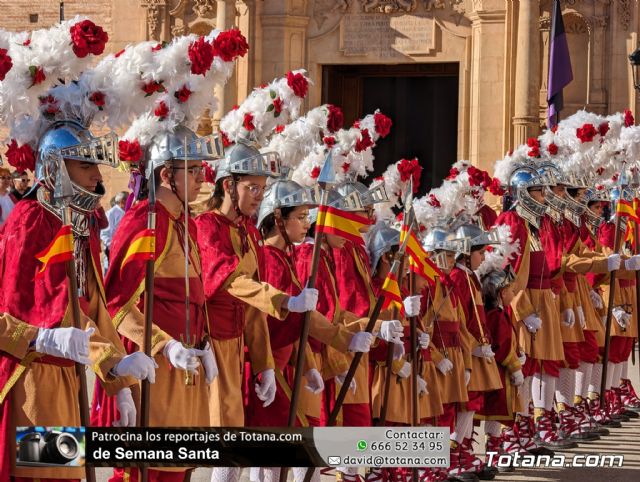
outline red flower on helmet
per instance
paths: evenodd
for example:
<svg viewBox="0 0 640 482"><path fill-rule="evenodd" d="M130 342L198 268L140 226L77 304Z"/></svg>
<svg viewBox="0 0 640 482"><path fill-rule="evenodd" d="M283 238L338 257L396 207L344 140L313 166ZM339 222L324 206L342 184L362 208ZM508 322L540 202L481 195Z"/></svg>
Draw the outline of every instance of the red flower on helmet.
<svg viewBox="0 0 640 482"><path fill-rule="evenodd" d="M361 132L361 138L356 141L355 150L357 152L361 152L374 145L373 141L371 138L367 129L363 129Z"/></svg>
<svg viewBox="0 0 640 482"><path fill-rule="evenodd" d="M141 88L145 93L145 97L150 96L157 92L166 92L166 89L163 84L163 81L150 81L142 86Z"/></svg>
<svg viewBox="0 0 640 482"><path fill-rule="evenodd" d="M594 137L598 132L593 124L587 123L581 127L577 128L576 133L577 137L581 140L582 143L589 142L593 141Z"/></svg>
<svg viewBox="0 0 640 482"><path fill-rule="evenodd" d="M136 139L132 141L126 140L119 140L119 157L121 161L132 162L137 162L141 160L143 156L142 150L138 140Z"/></svg>
<svg viewBox="0 0 640 482"><path fill-rule="evenodd" d="M532 137L527 139L527 144L530 149L528 152L528 156L531 157L540 157L540 152L539 148L540 146L539 142L536 138Z"/></svg>
<svg viewBox="0 0 640 482"><path fill-rule="evenodd" d="M84 58L90 53L94 55L100 55L104 52L105 46L109 38L107 33L101 27L96 25L91 20L84 20L73 25L70 29L71 38L73 45L73 50L77 57Z"/></svg>
<svg viewBox="0 0 640 482"><path fill-rule="evenodd" d="M106 103L105 98L105 94L99 91L95 91L90 94L88 98L93 104L97 106L100 111L102 111L105 104Z"/></svg>
<svg viewBox="0 0 640 482"><path fill-rule="evenodd" d="M223 146L226 148L232 145L232 141L230 140L228 136L224 131L220 131L221 139L222 137Z"/></svg>
<svg viewBox="0 0 640 482"><path fill-rule="evenodd" d="M25 144L18 146L17 140L13 139L7 147L6 156L10 165L14 167L17 171L22 172L28 170L34 171L35 167L35 153L29 144Z"/></svg>
<svg viewBox="0 0 640 482"><path fill-rule="evenodd" d="M188 56L191 63L191 73L198 75L205 75L210 68L212 64L214 56L214 47L201 36L196 41L192 42L188 49Z"/></svg>
<svg viewBox="0 0 640 482"><path fill-rule="evenodd" d="M344 125L344 117L342 109L340 107L329 104L328 107L327 128L329 132L333 133L341 129Z"/></svg>
<svg viewBox="0 0 640 482"><path fill-rule="evenodd" d="M558 151L558 147L555 143L551 143L550 145L549 143L548 150L549 154L554 155L556 155Z"/></svg>
<svg viewBox="0 0 640 482"><path fill-rule="evenodd" d="M319 176L321 171L320 167L316 166L311 170L310 177L314 179L317 179Z"/></svg>
<svg viewBox="0 0 640 482"><path fill-rule="evenodd" d="M489 187L489 192L494 195L498 196L502 196L506 193L500 182L498 178L493 178L493 179Z"/></svg>
<svg viewBox="0 0 640 482"><path fill-rule="evenodd" d="M453 167L451 168L450 169L449 174L446 179L447 180L452 180L456 178L460 173L460 172L457 168Z"/></svg>
<svg viewBox="0 0 640 482"><path fill-rule="evenodd" d="M437 208L441 207L441 204L438 198L433 194L429 194L429 198L427 202L432 206Z"/></svg>
<svg viewBox="0 0 640 482"><path fill-rule="evenodd" d="M290 70L287 74L287 83L297 97L303 98L307 96L308 90L308 82L304 75L300 73L294 73Z"/></svg>
<svg viewBox="0 0 640 482"><path fill-rule="evenodd" d="M557 124L555 125L550 129L552 133L556 133L558 129L558 125Z"/></svg>
<svg viewBox="0 0 640 482"><path fill-rule="evenodd" d="M350 163L346 162L344 162L341 167L344 173L347 173L349 171L350 167Z"/></svg>
<svg viewBox="0 0 640 482"><path fill-rule="evenodd" d="M604 167L598 167L596 171L597 175L602 175L604 171Z"/></svg>
<svg viewBox="0 0 640 482"><path fill-rule="evenodd" d="M528 147L532 148L537 147L539 148L540 146L538 139L534 137L530 137L529 139L528 137L527 143Z"/></svg>
<svg viewBox="0 0 640 482"><path fill-rule="evenodd" d="M42 67L35 66L31 66L30 65L29 70L32 80L32 86L35 85L39 84L45 80L46 80L46 76Z"/></svg>
<svg viewBox="0 0 640 482"><path fill-rule="evenodd" d="M179 103L182 103L187 102L192 93L192 91L185 85L184 84L181 88L174 93L174 97L178 100Z"/></svg>
<svg viewBox="0 0 640 482"><path fill-rule="evenodd" d="M164 121L168 115L169 113L169 109L165 102L161 101L156 107L154 111L154 115L159 118L160 121Z"/></svg>
<svg viewBox="0 0 640 482"><path fill-rule="evenodd" d="M11 69L13 65L11 57L8 54L6 49L0 49L0 81L4 80L6 75Z"/></svg>
<svg viewBox="0 0 640 482"><path fill-rule="evenodd" d="M278 117L282 111L283 105L283 100L278 97L274 99L272 104L267 108L267 112L273 110L274 114L274 117Z"/></svg>
<svg viewBox="0 0 640 482"><path fill-rule="evenodd" d="M403 158L398 164L397 168L402 182L408 182L411 178L413 181L413 193L415 193L419 190L420 179L422 172L422 167L419 163L417 158L409 160Z"/></svg>
<svg viewBox="0 0 640 482"><path fill-rule="evenodd" d="M634 117L631 110L625 108L624 111L624 119L625 127L629 127L634 125L635 123Z"/></svg>
<svg viewBox="0 0 640 482"><path fill-rule="evenodd" d="M474 166L470 166L467 170L468 177L470 186L482 186L485 180L485 176L482 174L485 172L479 169Z"/></svg>
<svg viewBox="0 0 640 482"><path fill-rule="evenodd" d="M202 161L202 166L204 170L205 181L212 184L215 183L216 171L212 169L209 163L205 161Z"/></svg>
<svg viewBox="0 0 640 482"><path fill-rule="evenodd" d="M245 38L239 30L234 28L220 33L218 35L213 42L213 47L214 55L220 57L223 61L228 62L235 60L238 57L242 57L247 53L249 46Z"/></svg>
<svg viewBox="0 0 640 482"><path fill-rule="evenodd" d="M121 56L123 54L124 54L126 49L123 49L121 50L115 54L115 58L117 58Z"/></svg>
<svg viewBox="0 0 640 482"><path fill-rule="evenodd" d="M374 120L376 133L381 136L379 137L385 138L389 134L392 124L391 119L387 116L379 112L374 114Z"/></svg>
<svg viewBox="0 0 640 482"><path fill-rule="evenodd" d="M326 146L330 148L334 146L336 142L335 137L331 136L326 136L323 138L323 142Z"/></svg>
<svg viewBox="0 0 640 482"><path fill-rule="evenodd" d="M248 131L252 131L255 129L255 125L253 123L254 116L250 113L245 113L244 115L243 124L244 128Z"/></svg>
<svg viewBox="0 0 640 482"><path fill-rule="evenodd" d="M285 128L285 125L281 124L280 124L275 127L275 132L278 133L278 134L283 132Z"/></svg>
<svg viewBox="0 0 640 482"><path fill-rule="evenodd" d="M598 128L598 133L603 137L606 135L609 130L609 124L608 122L604 122L600 124Z"/></svg>

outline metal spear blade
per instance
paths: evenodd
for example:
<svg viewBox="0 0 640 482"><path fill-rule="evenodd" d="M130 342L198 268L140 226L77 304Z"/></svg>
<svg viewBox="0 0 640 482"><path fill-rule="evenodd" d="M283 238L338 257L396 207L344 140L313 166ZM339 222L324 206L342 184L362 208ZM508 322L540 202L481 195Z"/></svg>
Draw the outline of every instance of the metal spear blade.
<svg viewBox="0 0 640 482"><path fill-rule="evenodd" d="M333 165L333 150L329 150L326 157L325 162L322 168L318 178L318 182L325 190L328 185L332 185L336 183L336 174Z"/></svg>

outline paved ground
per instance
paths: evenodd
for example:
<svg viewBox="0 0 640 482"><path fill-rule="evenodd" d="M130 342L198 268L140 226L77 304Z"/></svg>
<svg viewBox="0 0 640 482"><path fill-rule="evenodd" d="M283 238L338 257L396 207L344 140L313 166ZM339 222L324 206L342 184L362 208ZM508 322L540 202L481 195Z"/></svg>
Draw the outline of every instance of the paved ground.
<svg viewBox="0 0 640 482"><path fill-rule="evenodd" d="M543 469L521 469L515 472L497 476L495 481L504 481L548 482L552 481L585 482L598 481L615 482L640 481L640 418L624 424L621 429L611 429L611 434L595 442L581 444L578 448L563 452L567 457L573 454L595 454L624 455L624 463L622 468L580 468L558 469L553 468ZM211 469L204 468L196 470L192 478L192 482L209 482ZM636 389L640 388L640 382L639 369L637 364L629 367L630 375ZM97 469L97 482L106 482L110 474L110 469ZM243 471L241 482L249 482L249 469ZM322 477L322 482L336 480L332 477ZM482 433L479 439L483 439ZM293 480L290 474L289 480Z"/></svg>

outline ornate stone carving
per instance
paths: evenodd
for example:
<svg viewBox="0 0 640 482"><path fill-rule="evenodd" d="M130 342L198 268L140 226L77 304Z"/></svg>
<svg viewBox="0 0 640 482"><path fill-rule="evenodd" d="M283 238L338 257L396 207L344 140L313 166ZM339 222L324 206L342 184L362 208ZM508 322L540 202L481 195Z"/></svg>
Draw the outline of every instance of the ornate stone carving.
<svg viewBox="0 0 640 482"><path fill-rule="evenodd" d="M176 37L185 35L186 34L186 30L184 25L182 24L176 24L171 27L171 31L172 37Z"/></svg>
<svg viewBox="0 0 640 482"><path fill-rule="evenodd" d="M193 0L193 4L192 9L195 14L199 17L211 16L215 11L215 0Z"/></svg>
<svg viewBox="0 0 640 482"><path fill-rule="evenodd" d="M541 31L546 31L550 30L551 26L551 17L549 16L544 16L539 18L539 27Z"/></svg>
<svg viewBox="0 0 640 482"><path fill-rule="evenodd" d="M589 26L584 18L576 15L570 15L565 17L565 30L567 34L588 34L588 28Z"/></svg>
<svg viewBox="0 0 640 482"><path fill-rule="evenodd" d="M466 10L464 0L424 0L425 8L428 11L439 10L443 10L449 7L453 10L459 14L464 14Z"/></svg>
<svg viewBox="0 0 640 482"><path fill-rule="evenodd" d="M366 13L383 13L388 14L402 12L413 12L417 6L417 0L359 0L362 6L362 10Z"/></svg>
<svg viewBox="0 0 640 482"><path fill-rule="evenodd" d="M619 19L621 25L623 30L626 31L628 30L630 23L632 19L632 14L633 6L631 0L618 0L617 4Z"/></svg>
<svg viewBox="0 0 640 482"><path fill-rule="evenodd" d="M311 13L311 17L314 21L310 23L310 34L313 36L325 33L336 26L341 16L349 10L349 0L315 0L312 7ZM333 22L327 22L330 18Z"/></svg>
<svg viewBox="0 0 640 482"><path fill-rule="evenodd" d="M165 0L142 0L141 5L147 9L147 14L146 16L147 20L148 36L154 39L158 39L158 29L160 21L161 11L161 7L164 7L166 4Z"/></svg>

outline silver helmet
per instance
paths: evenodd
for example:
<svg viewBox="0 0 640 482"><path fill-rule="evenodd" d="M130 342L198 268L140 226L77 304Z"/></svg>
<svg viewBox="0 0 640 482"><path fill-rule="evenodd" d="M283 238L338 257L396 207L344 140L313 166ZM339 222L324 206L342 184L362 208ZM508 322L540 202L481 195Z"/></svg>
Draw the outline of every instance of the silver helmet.
<svg viewBox="0 0 640 482"><path fill-rule="evenodd" d="M229 148L222 159L218 163L216 167L216 181L234 174L243 175L253 175L273 177L279 177L281 174L281 166L279 154L276 152L261 152L256 144L249 140L245 139L239 139L236 144Z"/></svg>
<svg viewBox="0 0 640 482"><path fill-rule="evenodd" d="M278 179L267 187L262 201L259 210L257 222L258 229L266 217L277 209L287 207L310 206L317 206L316 197L310 188L306 188L291 180L283 179Z"/></svg>
<svg viewBox="0 0 640 482"><path fill-rule="evenodd" d="M435 227L429 231L424 238L423 243L425 250L431 254L431 259L435 261L436 265L441 269L447 269L446 257L444 252L463 253L468 254L470 251L469 240L466 238L458 238L454 232L444 227Z"/></svg>
<svg viewBox="0 0 640 482"><path fill-rule="evenodd" d="M384 183L380 183L370 189L366 187L363 183L357 181L349 180L337 186L336 190L345 198L351 195L355 192L357 192L361 201L363 207L370 207L377 203L387 202L389 199L385 189Z"/></svg>
<svg viewBox="0 0 640 482"><path fill-rule="evenodd" d="M497 232L496 230L485 231L475 224L464 224L457 229L456 234L456 239L466 239L469 241L460 247L469 249L469 251L475 247L487 246L500 243ZM467 254L469 253L458 252L457 255Z"/></svg>
<svg viewBox="0 0 640 482"><path fill-rule="evenodd" d="M521 164L515 168L509 179L509 186L511 195L516 201L515 209L521 216L532 224L537 227L540 219L547 212L547 205L537 202L527 190L531 188L542 188L553 185L553 180L546 174L540 174L533 165L527 164Z"/></svg>
<svg viewBox="0 0 640 482"><path fill-rule="evenodd" d="M167 166L173 161L214 161L222 157L224 151L222 141L215 135L205 136L201 137L185 126L179 125L174 131L157 134L152 140L146 151L146 156L145 177L149 179L153 172L159 167Z"/></svg>
<svg viewBox="0 0 640 482"><path fill-rule="evenodd" d="M47 192L40 190L38 196L41 201L50 208L57 209L48 193L53 193L55 189L55 182L62 162L69 160L117 167L119 162L117 145L118 139L114 132L101 137L94 137L86 127L74 120L65 120L54 122L41 137L38 144L35 171L35 177L39 184L45 187ZM104 194L104 188L99 186L97 192L90 192L72 181L74 195L70 206L72 211L84 215L89 215L95 210Z"/></svg>
<svg viewBox="0 0 640 482"><path fill-rule="evenodd" d="M545 202L549 208L547 212L557 223L561 220L567 208L567 203L565 199L555 194L551 187L559 186L565 189L566 183L564 177L555 164L551 163L543 163L538 169L539 174L548 178L552 184L545 186Z"/></svg>
<svg viewBox="0 0 640 482"><path fill-rule="evenodd" d="M376 270L378 263L382 256L390 250L394 246L398 246L400 243L400 232L396 229L390 227L384 223L377 223L369 232L367 243L367 248L371 263L372 270Z"/></svg>
<svg viewBox="0 0 640 482"><path fill-rule="evenodd" d="M605 219L603 217L596 214L588 207L591 202L610 202L611 198L608 191L604 186L600 185L601 186L591 187L586 190L583 197L583 202L587 207L584 213L586 222L595 228L599 227Z"/></svg>
<svg viewBox="0 0 640 482"><path fill-rule="evenodd" d="M494 306L501 306L501 302L499 297L500 291L507 287L515 281L516 277L514 271L509 264L505 269L500 269L491 271L481 278L483 299L485 300L486 305L490 308Z"/></svg>

